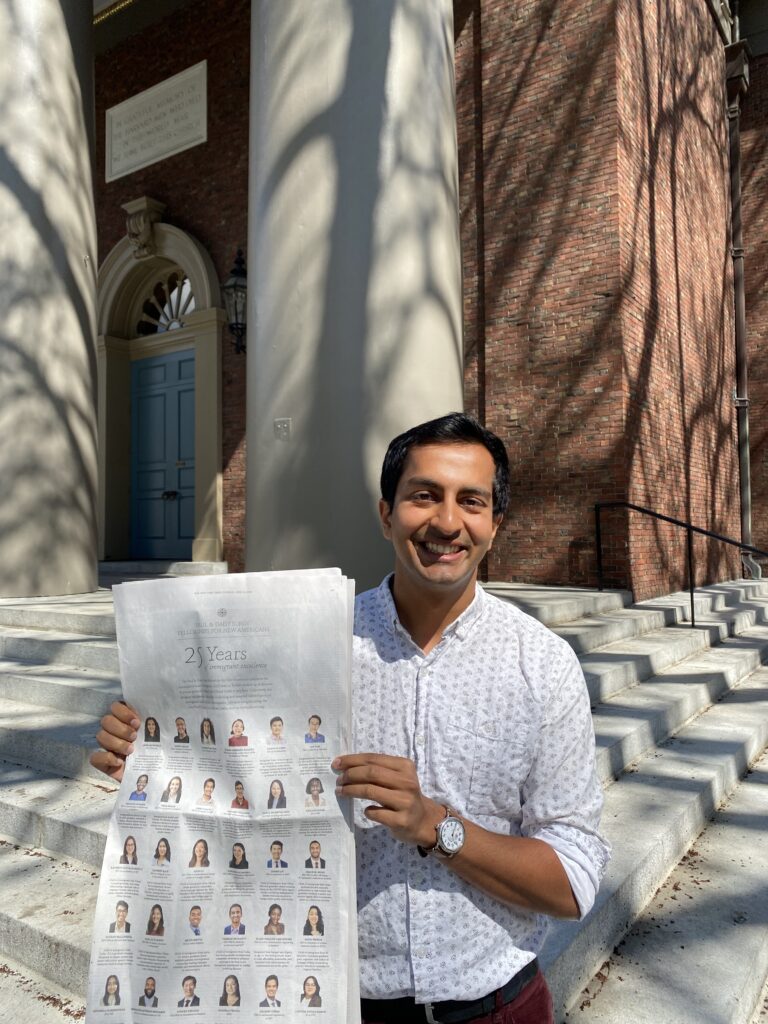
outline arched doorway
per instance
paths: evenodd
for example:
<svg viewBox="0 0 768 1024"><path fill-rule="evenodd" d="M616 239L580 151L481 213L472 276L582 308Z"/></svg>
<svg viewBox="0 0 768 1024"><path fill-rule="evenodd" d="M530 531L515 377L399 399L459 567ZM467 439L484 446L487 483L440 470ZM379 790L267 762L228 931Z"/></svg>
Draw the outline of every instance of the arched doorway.
<svg viewBox="0 0 768 1024"><path fill-rule="evenodd" d="M210 256L192 236L171 225L157 222L161 205L145 198L129 204L128 234L112 249L100 269L98 283L99 558L103 560L150 559L217 561L222 557L221 419L221 333L226 317L220 306L219 286Z"/></svg>

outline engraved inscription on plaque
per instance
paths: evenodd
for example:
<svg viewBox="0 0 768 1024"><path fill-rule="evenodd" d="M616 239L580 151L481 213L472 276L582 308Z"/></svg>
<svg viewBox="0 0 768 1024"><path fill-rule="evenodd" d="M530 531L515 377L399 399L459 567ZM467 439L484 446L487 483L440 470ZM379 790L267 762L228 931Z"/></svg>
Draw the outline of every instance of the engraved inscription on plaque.
<svg viewBox="0 0 768 1024"><path fill-rule="evenodd" d="M207 61L203 61L107 110L106 115L106 182L111 181L197 145L207 141Z"/></svg>

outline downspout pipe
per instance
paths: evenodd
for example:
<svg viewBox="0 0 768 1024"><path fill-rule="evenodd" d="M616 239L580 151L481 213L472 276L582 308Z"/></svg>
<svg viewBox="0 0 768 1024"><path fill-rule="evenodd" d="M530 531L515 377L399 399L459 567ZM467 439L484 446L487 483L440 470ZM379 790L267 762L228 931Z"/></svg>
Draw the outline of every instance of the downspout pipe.
<svg viewBox="0 0 768 1024"><path fill-rule="evenodd" d="M734 398L737 416L737 435L740 487L741 539L745 545L752 545L752 531L749 426L748 370L742 217L740 126L740 112L741 102L749 87L749 50L746 40L736 39L725 48L728 109L731 216L731 252L733 263L735 318L735 368L736 382ZM742 565L753 578L762 578L761 568L749 553L742 552ZM738 33L738 0L734 5L734 36Z"/></svg>

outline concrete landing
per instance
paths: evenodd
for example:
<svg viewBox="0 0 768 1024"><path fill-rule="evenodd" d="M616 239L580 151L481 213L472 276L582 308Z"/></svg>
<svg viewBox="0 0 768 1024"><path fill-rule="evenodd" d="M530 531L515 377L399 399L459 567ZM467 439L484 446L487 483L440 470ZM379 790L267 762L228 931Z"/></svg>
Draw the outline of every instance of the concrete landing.
<svg viewBox="0 0 768 1024"><path fill-rule="evenodd" d="M619 944L565 1019L583 1024L628 1024L627 1010L631 1006L631 1024L713 1024L746 1024L768 1018L768 1009L761 991L768 966L768 754L764 754L701 834L652 899L626 938Z"/></svg>
<svg viewBox="0 0 768 1024"><path fill-rule="evenodd" d="M0 960L0 1024L75 1024L85 1018L85 1006L81 997L64 989L26 967L3 956Z"/></svg>

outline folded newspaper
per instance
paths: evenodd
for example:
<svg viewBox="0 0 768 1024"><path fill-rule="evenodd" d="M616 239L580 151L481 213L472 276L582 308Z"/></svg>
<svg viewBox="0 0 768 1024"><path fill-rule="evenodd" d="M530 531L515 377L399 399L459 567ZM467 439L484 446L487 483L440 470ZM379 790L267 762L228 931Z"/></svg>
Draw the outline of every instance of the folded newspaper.
<svg viewBox="0 0 768 1024"><path fill-rule="evenodd" d="M305 1021L310 1018L359 1024L354 841L350 809L336 799L331 759L350 750L350 670L354 584L335 569L201 577L127 583L113 590L124 699L136 707L142 720L134 753L129 757L108 832L92 944L87 1021L141 1021L169 1019Z"/></svg>

